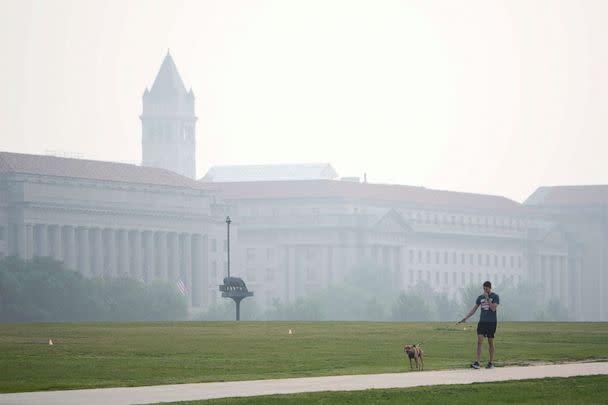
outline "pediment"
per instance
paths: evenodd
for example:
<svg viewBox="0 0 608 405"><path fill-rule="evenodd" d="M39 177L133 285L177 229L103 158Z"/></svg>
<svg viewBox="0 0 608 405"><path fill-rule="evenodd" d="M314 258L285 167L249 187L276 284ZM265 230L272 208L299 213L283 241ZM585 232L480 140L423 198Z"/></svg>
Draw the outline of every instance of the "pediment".
<svg viewBox="0 0 608 405"><path fill-rule="evenodd" d="M379 232L396 233L411 232L413 229L403 217L403 216L396 211L397 210L392 209L383 216L373 225L372 229Z"/></svg>
<svg viewBox="0 0 608 405"><path fill-rule="evenodd" d="M555 245L562 245L568 243L566 236L562 229L557 227L553 227L547 231L542 239L543 242L548 244Z"/></svg>

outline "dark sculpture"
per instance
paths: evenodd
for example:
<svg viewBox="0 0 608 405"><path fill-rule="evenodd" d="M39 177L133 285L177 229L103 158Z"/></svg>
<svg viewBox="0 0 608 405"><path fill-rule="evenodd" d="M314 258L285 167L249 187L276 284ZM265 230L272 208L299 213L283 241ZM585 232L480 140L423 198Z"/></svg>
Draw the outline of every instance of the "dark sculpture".
<svg viewBox="0 0 608 405"><path fill-rule="evenodd" d="M247 297L253 296L253 292L248 290L246 286L244 281L240 278L236 277L224 277L224 284L219 286L219 289L222 293L222 297L230 298L234 300L236 305L236 321L240 320L240 301Z"/></svg>

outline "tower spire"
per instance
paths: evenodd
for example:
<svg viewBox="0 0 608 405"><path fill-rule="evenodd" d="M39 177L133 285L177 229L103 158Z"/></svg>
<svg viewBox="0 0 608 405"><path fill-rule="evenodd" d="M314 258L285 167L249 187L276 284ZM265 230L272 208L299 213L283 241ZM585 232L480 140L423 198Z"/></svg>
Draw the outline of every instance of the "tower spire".
<svg viewBox="0 0 608 405"><path fill-rule="evenodd" d="M194 179L196 175L195 150L195 126L197 118L195 115L194 106L195 99L191 89L187 91L168 48L168 50L154 81L150 89L146 88L143 95L143 112L140 118L142 122L142 165L167 169Z"/></svg>

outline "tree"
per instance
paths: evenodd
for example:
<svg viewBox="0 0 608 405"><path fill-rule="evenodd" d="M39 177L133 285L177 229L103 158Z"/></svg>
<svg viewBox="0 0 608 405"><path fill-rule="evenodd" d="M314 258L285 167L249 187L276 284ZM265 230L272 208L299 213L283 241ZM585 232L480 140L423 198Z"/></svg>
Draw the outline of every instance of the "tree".
<svg viewBox="0 0 608 405"><path fill-rule="evenodd" d="M392 319L398 321L422 321L429 320L431 316L431 312L428 306L420 296L410 293L403 292L398 297L391 308Z"/></svg>

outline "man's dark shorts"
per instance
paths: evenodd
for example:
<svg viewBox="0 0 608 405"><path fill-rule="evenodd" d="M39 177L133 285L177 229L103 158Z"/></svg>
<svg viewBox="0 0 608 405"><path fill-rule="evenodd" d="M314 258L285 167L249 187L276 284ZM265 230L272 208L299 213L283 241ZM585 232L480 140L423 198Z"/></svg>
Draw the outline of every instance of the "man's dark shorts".
<svg viewBox="0 0 608 405"><path fill-rule="evenodd" d="M479 322L477 326L477 334L489 338L494 338L495 333L497 325L497 323L493 322Z"/></svg>

